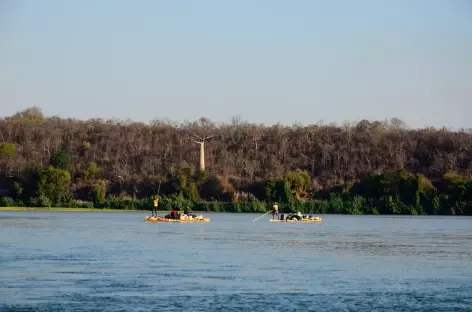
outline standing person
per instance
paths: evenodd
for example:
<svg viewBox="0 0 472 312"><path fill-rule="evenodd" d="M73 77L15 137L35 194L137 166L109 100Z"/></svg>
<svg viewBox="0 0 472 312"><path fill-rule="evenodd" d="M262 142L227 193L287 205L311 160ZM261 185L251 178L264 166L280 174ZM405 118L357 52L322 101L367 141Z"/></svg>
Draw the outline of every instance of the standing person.
<svg viewBox="0 0 472 312"><path fill-rule="evenodd" d="M158 197L155 197L153 201L152 217L153 215L154 217L154 211L157 218L157 211L159 199Z"/></svg>
<svg viewBox="0 0 472 312"><path fill-rule="evenodd" d="M276 215L278 219L279 214L278 213L278 205L276 201L273 206L273 210L272 215L273 213L273 219L274 219Z"/></svg>

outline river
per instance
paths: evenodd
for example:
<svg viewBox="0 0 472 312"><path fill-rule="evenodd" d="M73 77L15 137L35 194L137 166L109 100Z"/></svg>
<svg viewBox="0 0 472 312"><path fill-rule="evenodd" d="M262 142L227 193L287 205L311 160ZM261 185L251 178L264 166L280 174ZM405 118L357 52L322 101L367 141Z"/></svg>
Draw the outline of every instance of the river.
<svg viewBox="0 0 472 312"><path fill-rule="evenodd" d="M268 223L268 217L252 222L259 215L216 213L203 215L212 219L210 223L173 224L144 222L145 213L59 212L10 212L2 211L0 215L0 311L430 311L472 311L472 218L464 217L322 215L323 223Z"/></svg>

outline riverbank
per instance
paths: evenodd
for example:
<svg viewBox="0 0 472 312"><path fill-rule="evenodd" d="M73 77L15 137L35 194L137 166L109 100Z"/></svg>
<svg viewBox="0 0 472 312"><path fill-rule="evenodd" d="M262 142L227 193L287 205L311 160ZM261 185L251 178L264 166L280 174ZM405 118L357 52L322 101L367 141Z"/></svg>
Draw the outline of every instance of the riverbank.
<svg viewBox="0 0 472 312"><path fill-rule="evenodd" d="M127 212L141 212L141 213L145 212L150 214L152 212L149 210L141 210L117 209L95 208L78 208L56 207L0 207L0 211L49 211L80 212L122 212L120 213ZM157 212L161 214L170 212L166 210L158 210ZM205 211L191 211L197 213L202 213ZM224 212L210 212L213 213L226 213Z"/></svg>
<svg viewBox="0 0 472 312"><path fill-rule="evenodd" d="M359 196L352 197L330 194L329 199L315 199L308 201L297 201L292 199L288 202L279 202L279 213L328 214L373 215L472 215L472 201L463 201L457 202L446 196L435 196L432 200L424 195L415 194L415 202L411 204L412 198L402 194L395 196L365 197ZM152 198L121 198L110 196L103 200L95 202L74 200L57 204L49 202L42 203L29 202L29 205L20 200L15 200L11 198L0 198L0 210L21 211L33 210L60 211L135 212L141 211L150 214L152 207ZM266 213L272 209L272 202L260 201L253 197L246 201L193 201L179 197L162 197L159 202L158 211L163 212L169 212L174 208L182 210L187 208L191 211L200 213L217 212L242 213Z"/></svg>
<svg viewBox="0 0 472 312"><path fill-rule="evenodd" d="M56 207L0 207L0 211L53 211L76 212L145 212L142 210L133 210L115 209L111 209L89 208L78 208Z"/></svg>

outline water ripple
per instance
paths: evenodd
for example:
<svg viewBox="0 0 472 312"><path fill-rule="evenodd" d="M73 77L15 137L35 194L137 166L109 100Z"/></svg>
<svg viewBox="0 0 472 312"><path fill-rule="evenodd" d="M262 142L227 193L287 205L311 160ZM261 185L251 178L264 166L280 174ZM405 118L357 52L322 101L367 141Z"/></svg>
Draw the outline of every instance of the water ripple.
<svg viewBox="0 0 472 312"><path fill-rule="evenodd" d="M115 214L93 213L28 212L28 218L21 212L2 212L0 218L0 311L7 311L303 311L471 311L472 275L472 231L470 218L323 216L323 222L318 224L275 224L267 222L252 222L254 215L210 214L212 222L205 224L152 224L144 222L142 215L131 213Z"/></svg>

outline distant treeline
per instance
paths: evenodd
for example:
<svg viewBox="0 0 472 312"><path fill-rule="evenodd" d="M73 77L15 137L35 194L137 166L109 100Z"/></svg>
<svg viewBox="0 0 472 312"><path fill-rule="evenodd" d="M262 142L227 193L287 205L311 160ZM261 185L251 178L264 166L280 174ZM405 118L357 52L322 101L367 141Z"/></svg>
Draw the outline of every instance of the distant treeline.
<svg viewBox="0 0 472 312"><path fill-rule="evenodd" d="M197 122L178 125L170 122L156 121L150 124L96 120L82 121L44 116L38 108L32 108L0 120L0 206L69 207L87 207L125 209L151 209L153 196L161 196L159 208L163 210L188 206L196 211L266 212L276 200L283 211L299 211L307 213L472 215L472 135L466 131L453 132L445 129L410 130L398 119L387 122L374 122L362 121L354 125L335 126L322 125L285 127L278 125L268 127L246 123L236 120L231 124L217 125L203 118ZM198 171L199 153L198 138L209 138L205 141L206 171Z"/></svg>

